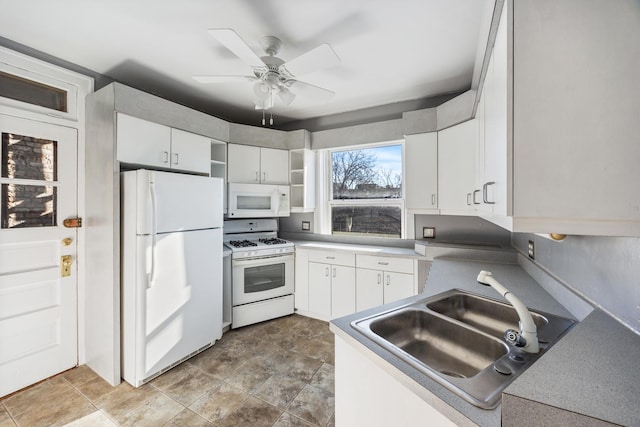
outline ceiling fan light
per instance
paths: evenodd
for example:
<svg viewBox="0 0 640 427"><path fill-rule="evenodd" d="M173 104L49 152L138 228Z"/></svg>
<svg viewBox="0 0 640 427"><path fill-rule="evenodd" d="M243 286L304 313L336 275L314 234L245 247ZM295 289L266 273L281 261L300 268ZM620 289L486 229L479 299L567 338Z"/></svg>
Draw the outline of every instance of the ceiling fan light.
<svg viewBox="0 0 640 427"><path fill-rule="evenodd" d="M285 106L289 106L293 101L295 99L296 95L283 86L278 93L279 97Z"/></svg>
<svg viewBox="0 0 640 427"><path fill-rule="evenodd" d="M267 99L270 95L271 90L270 86L262 81L259 81L255 83L254 88L254 93L258 100L262 101Z"/></svg>

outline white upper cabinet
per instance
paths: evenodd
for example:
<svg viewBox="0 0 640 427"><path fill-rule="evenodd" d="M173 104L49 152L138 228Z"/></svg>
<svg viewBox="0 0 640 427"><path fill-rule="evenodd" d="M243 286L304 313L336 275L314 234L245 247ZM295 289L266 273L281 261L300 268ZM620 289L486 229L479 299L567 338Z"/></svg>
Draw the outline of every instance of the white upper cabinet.
<svg viewBox="0 0 640 427"><path fill-rule="evenodd" d="M456 215L475 215L473 200L473 193L475 189L476 169L476 149L478 141L478 127L477 120L473 119L438 132L438 203L441 214Z"/></svg>
<svg viewBox="0 0 640 427"><path fill-rule="evenodd" d="M165 168L170 168L171 134L171 128L166 126L150 122L123 114L118 113L116 122L117 130L117 159L122 162L136 164Z"/></svg>
<svg viewBox="0 0 640 427"><path fill-rule="evenodd" d="M171 168L180 170L200 172L201 173L210 174L211 139L206 137L177 129L171 127Z"/></svg>
<svg viewBox="0 0 640 427"><path fill-rule="evenodd" d="M262 183L273 184L289 184L289 154L288 150L284 150L267 148L260 148L260 159L261 181Z"/></svg>
<svg viewBox="0 0 640 427"><path fill-rule="evenodd" d="M484 109L484 170L481 189L486 210L480 213L483 217L512 231L590 235L640 236L640 196L637 185L640 180L640 146L637 142L640 126L637 114L640 109L640 86L637 82L640 44L628 41L640 39L640 28L637 24L638 10L634 2L539 2L531 0L509 1L505 3L490 64L483 87ZM615 26L601 24L615 21Z"/></svg>
<svg viewBox="0 0 640 427"><path fill-rule="evenodd" d="M171 169L206 174L210 174L210 161L211 139L206 137L133 117L117 112L117 159L121 162L165 169Z"/></svg>
<svg viewBox="0 0 640 427"><path fill-rule="evenodd" d="M236 144L228 144L228 167L228 182L235 183L253 183L276 184L287 185L289 182L289 154L287 150L274 149L252 146Z"/></svg>
<svg viewBox="0 0 640 427"><path fill-rule="evenodd" d="M404 155L405 169L405 178L404 180L406 209L416 211L413 213L420 213L422 210L425 213L437 213L438 205L438 139L437 132L408 135L405 138L405 151Z"/></svg>

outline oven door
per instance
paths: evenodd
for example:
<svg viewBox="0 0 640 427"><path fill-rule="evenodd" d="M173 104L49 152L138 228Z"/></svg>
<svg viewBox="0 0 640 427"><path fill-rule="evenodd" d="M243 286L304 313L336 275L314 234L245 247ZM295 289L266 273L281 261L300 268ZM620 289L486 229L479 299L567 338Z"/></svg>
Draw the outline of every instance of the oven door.
<svg viewBox="0 0 640 427"><path fill-rule="evenodd" d="M245 259L232 260L232 273L233 291L232 300L234 306L240 305L285 295L292 294L294 290L294 254Z"/></svg>

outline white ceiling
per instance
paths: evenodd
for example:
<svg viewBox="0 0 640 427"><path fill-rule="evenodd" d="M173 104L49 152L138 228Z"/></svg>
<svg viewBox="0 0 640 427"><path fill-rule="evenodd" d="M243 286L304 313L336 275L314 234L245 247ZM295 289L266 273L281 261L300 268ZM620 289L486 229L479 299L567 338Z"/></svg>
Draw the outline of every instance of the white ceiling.
<svg viewBox="0 0 640 427"><path fill-rule="evenodd" d="M232 28L261 57L260 38L266 35L279 36L283 44L278 56L287 61L323 43L329 43L340 58L341 65L300 76L300 80L335 91L336 95L327 102L298 96L288 108L277 103L273 111L277 123L301 120L463 91L470 87L477 58L486 42L486 33L495 0L130 0L71 0L53 1L31 0L0 0L1 19L0 36L112 78L123 83L225 119L241 123L258 124L262 114L253 109L252 83L202 84L192 79L193 75L224 74L251 75L251 69L206 32L210 28Z"/></svg>

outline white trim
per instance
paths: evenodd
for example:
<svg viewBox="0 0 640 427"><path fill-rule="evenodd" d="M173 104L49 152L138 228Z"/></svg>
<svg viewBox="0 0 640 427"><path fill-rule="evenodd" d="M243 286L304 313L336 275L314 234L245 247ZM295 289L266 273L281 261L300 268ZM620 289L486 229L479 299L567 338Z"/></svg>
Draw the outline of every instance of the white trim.
<svg viewBox="0 0 640 427"><path fill-rule="evenodd" d="M77 212L79 217L85 218L85 156L86 148L85 127L85 97L94 91L94 82L93 78L47 63L0 46L0 70L45 84L63 89L69 93L67 113L37 106L22 102L0 97L0 112L9 115L73 128L77 130L78 139L77 154ZM86 285L84 265L85 254L85 228L79 228L77 240L77 273L78 281L77 286L78 308L78 364L86 363L85 340L85 295Z"/></svg>

